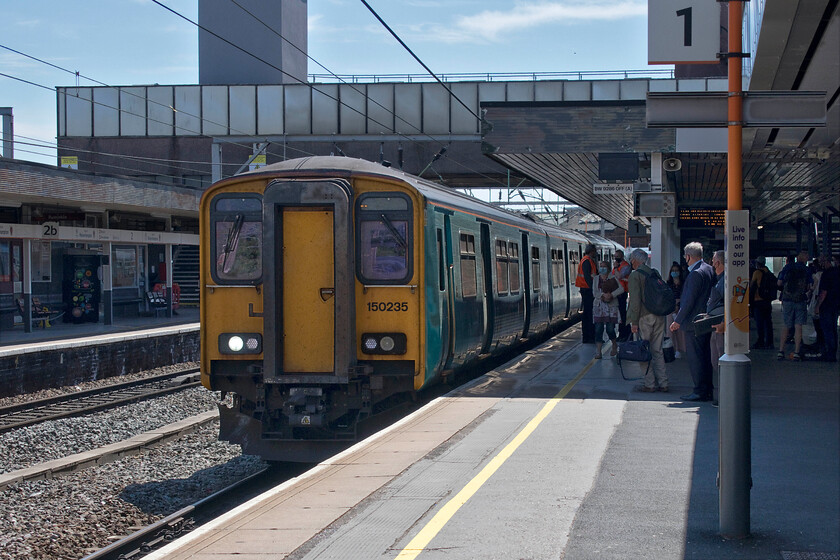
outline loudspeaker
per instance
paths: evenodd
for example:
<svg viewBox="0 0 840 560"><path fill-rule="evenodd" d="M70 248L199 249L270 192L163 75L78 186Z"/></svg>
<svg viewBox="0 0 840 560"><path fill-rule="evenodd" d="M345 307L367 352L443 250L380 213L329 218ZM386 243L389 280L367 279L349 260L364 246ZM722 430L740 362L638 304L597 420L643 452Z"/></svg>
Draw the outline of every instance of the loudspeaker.
<svg viewBox="0 0 840 560"><path fill-rule="evenodd" d="M682 165L680 160L676 158L669 158L664 160L662 165L664 170L670 172L675 172L681 169Z"/></svg>

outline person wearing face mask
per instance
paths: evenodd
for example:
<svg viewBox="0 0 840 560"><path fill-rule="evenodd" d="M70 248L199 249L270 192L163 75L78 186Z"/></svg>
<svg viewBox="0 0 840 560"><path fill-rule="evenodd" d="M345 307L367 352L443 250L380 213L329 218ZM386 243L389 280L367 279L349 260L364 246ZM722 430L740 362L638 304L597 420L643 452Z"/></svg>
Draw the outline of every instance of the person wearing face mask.
<svg viewBox="0 0 840 560"><path fill-rule="evenodd" d="M712 258L712 264L715 274L715 283L711 290L706 309L706 313L710 315L724 315L725 309L725 294L726 290L725 275L725 251L720 250L715 252ZM725 341L725 320L713 326L710 338L710 357L713 370L713 406L717 406L718 400L715 394L719 385L719 358L724 355L725 351L724 345Z"/></svg>
<svg viewBox="0 0 840 560"><path fill-rule="evenodd" d="M610 263L606 261L600 261L598 270L598 274L593 277L593 294L594 298L593 309L593 316L595 335L596 352L594 358L601 359L602 355L603 335L605 330L612 345L610 356L615 356L617 352L617 341L615 328L619 320L618 295L625 293L622 286L610 269Z"/></svg>
<svg viewBox="0 0 840 560"><path fill-rule="evenodd" d="M678 262L674 261L671 266L669 275L667 282L673 293L676 301L675 311L666 318L666 324L670 324L674 319L679 310L685 277L684 271ZM680 358L686 351L684 332L679 330L670 334L673 344L676 358Z"/></svg>
<svg viewBox="0 0 840 560"><path fill-rule="evenodd" d="M614 252L614 264L612 273L616 278L623 288L623 292L617 298L620 320L618 330L618 338L623 341L629 339L631 333L630 326L627 322L627 304L629 292L629 276L632 271L632 266L624 258L624 252L620 249Z"/></svg>

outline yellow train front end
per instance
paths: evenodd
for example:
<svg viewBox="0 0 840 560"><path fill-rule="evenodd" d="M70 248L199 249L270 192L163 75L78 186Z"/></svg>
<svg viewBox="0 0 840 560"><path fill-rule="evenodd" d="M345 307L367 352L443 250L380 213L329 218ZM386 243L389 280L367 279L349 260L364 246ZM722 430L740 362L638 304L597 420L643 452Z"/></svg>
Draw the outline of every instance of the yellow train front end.
<svg viewBox="0 0 840 560"><path fill-rule="evenodd" d="M256 454L273 461L318 461L357 440L359 422L423 385L423 298L419 280L423 277L422 226L423 201L415 189L391 174L378 175L370 163L312 157L306 164L288 162L220 182L206 191L201 203L201 258L202 383L208 388L230 394L220 406L220 438L242 445L244 453Z"/></svg>

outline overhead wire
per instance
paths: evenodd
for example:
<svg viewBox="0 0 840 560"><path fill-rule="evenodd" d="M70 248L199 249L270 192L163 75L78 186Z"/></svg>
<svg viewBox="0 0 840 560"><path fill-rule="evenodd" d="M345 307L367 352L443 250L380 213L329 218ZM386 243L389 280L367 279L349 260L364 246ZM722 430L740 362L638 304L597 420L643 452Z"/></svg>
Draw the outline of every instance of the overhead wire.
<svg viewBox="0 0 840 560"><path fill-rule="evenodd" d="M78 78L82 78L99 85L136 98L186 116L194 118L221 127L226 128L243 136L251 136L249 133L235 129L227 124L219 123L207 118L184 111L171 106L140 95L126 89L105 83L75 71L70 70L7 46L0 43L1 48L72 75ZM123 113L168 126L173 126L179 129L201 136L203 132L190 129L185 126L179 126L174 118L171 123L155 119L150 116L132 112L127 110L94 100L88 100L69 93L65 89L64 96L73 97ZM0 75L15 80L50 91L55 92L54 88L0 72ZM286 146L287 148L309 156L316 155L301 149ZM230 143L248 149L252 149L248 145L236 142ZM285 159L284 155L268 151L267 153L276 156L280 159Z"/></svg>
<svg viewBox="0 0 840 560"><path fill-rule="evenodd" d="M422 135L428 138L432 141L442 145L441 149L424 171L435 161L441 157L447 150L450 144L444 144L429 134L422 131L422 129L399 116L394 110L390 109L373 99L337 74L303 50L299 48L296 44L285 37L252 12L243 6L236 0L229 0L234 4L282 40L305 56L343 84L348 86L352 89L392 115L397 119L416 130ZM480 176L491 182L503 185L505 184L497 178L490 177L464 164L456 159L449 157L448 160L476 175ZM452 91L441 82L444 87L449 93L453 97L469 112L481 122L481 118L461 101ZM403 134L397 132L396 134L408 141L423 146L419 142ZM433 72L426 67L427 70L437 79ZM243 52L247 52L242 48ZM342 105L346 105L339 101Z"/></svg>
<svg viewBox="0 0 840 560"><path fill-rule="evenodd" d="M379 15L370 5L366 0L360 0L374 16L385 28L404 48L441 86L469 112L478 119L479 123L484 120L469 107L413 52L413 51Z"/></svg>
<svg viewBox="0 0 840 560"><path fill-rule="evenodd" d="M0 45L0 47L72 75L77 78L81 77L92 82L138 98L171 110L176 113L180 113L219 126L227 128L244 136L249 136L246 132L236 130L228 125L214 122L201 116L191 114L184 111L180 111L171 106L144 97L122 88L110 85L75 71L70 70L4 45ZM209 33L240 51L264 63L286 75L330 98L375 123L387 129L390 127L363 113L321 90L317 90L313 85L303 81L296 77L291 75L267 61L211 31L156 0L151 0L155 3L179 17ZM148 115L142 115L103 103L99 101L83 99L77 93L76 97L85 101L127 114L136 116L152 122L156 122L168 126L175 126L180 129L200 135L200 131L191 130L183 126L179 126L173 122L166 122L155 119ZM289 44L298 50L303 52L299 47L278 33L265 23L234 0L230 0L235 4ZM453 158L447 158L452 162L461 167L494 183L505 184L500 180L486 175L473 169ZM422 133L420 129L407 121L388 108L375 101L371 100L386 111L390 113L396 118L417 130L434 142L439 142L439 140L426 133ZM27 80L6 74L0 72L0 75L54 92L53 88ZM474 116L479 117L468 107L444 84L440 82L455 99L460 103ZM343 82L343 80L315 59L307 55L307 57L331 74ZM316 155L286 144L285 148L307 155ZM408 141L421 145L419 142L401 133L396 133ZM281 159L285 159L285 155L277 154L270 151L266 152ZM251 147L234 141L230 143L247 148ZM89 153L108 155L103 152L87 151ZM65 90L64 95L73 96ZM356 92L363 93L351 85ZM67 149L80 150L68 147ZM442 152L446 151L444 145ZM404 47L406 45L400 40Z"/></svg>
<svg viewBox="0 0 840 560"><path fill-rule="evenodd" d="M167 6L158 0L151 1L182 19L190 23L243 53L265 64L271 68L323 95L387 130L391 127L378 121L374 118L345 103L338 98L318 89L312 84L305 82L296 76L292 75L264 59L185 16L172 8ZM241 6L238 2L232 2L257 20L289 44L298 47L249 11ZM470 168L462 163L450 158L451 161L464 168L491 181L503 184L502 182ZM424 133L400 117L393 111L375 102L378 105L395 117L410 125L435 142L440 142L430 135ZM407 141L419 144L420 143L406 135L396 132L396 134ZM454 97L474 116L479 117L447 88ZM339 77L319 62L312 59L317 64L338 78ZM356 90L360 95L362 91Z"/></svg>

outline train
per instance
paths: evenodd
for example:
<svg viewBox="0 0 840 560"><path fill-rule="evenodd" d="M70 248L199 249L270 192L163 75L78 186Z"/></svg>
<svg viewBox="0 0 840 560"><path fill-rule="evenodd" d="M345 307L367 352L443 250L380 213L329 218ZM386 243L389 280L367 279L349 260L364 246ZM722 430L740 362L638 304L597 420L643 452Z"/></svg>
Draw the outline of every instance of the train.
<svg viewBox="0 0 840 560"><path fill-rule="evenodd" d="M241 445L243 453L257 455L273 462L318 462L357 440L359 422L401 399L408 398L481 361L573 324L580 317L580 293L573 283L585 245L595 244L599 257L610 260L620 245L595 235L559 228L534 218L509 212L449 188L380 164L346 157L316 156L281 162L218 181L203 194L200 204L200 262L201 378L204 386L225 396L220 405L220 439Z"/></svg>

